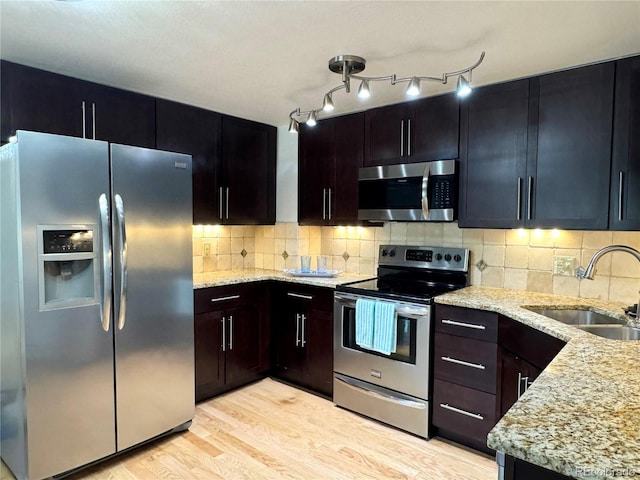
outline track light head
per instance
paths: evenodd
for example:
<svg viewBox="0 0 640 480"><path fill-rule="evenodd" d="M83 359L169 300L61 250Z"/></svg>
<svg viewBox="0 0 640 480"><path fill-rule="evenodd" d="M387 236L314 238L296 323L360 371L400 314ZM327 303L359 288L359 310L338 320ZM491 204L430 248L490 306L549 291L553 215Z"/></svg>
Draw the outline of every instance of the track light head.
<svg viewBox="0 0 640 480"><path fill-rule="evenodd" d="M331 93L327 93L324 97L323 102L323 106L322 108L324 112L330 112L334 110L334 106Z"/></svg>
<svg viewBox="0 0 640 480"><path fill-rule="evenodd" d="M468 96L471 92L472 88L469 82L465 79L463 75L460 75L458 79L456 92L459 97L464 97Z"/></svg>
<svg viewBox="0 0 640 480"><path fill-rule="evenodd" d="M406 94L413 97L418 96L420 93L420 81L417 77L413 77L409 83L407 90L406 89Z"/></svg>
<svg viewBox="0 0 640 480"><path fill-rule="evenodd" d="M288 128L289 133L299 133L299 124L295 119L291 118L290 121L289 126L289 130Z"/></svg>
<svg viewBox="0 0 640 480"><path fill-rule="evenodd" d="M312 127L316 126L317 124L317 118L316 113L315 111L311 111L306 122L306 125Z"/></svg>
<svg viewBox="0 0 640 480"><path fill-rule="evenodd" d="M370 93L369 84L367 80L362 80L362 81L358 89L357 96L362 99L365 99L370 97Z"/></svg>

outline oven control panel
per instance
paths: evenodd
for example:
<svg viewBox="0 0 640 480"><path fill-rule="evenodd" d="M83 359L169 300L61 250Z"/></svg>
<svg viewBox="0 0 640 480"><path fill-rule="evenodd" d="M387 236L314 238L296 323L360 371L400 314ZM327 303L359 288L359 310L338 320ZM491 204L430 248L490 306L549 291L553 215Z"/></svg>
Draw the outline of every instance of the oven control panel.
<svg viewBox="0 0 640 480"><path fill-rule="evenodd" d="M451 271L468 272L469 266L469 249L452 247L405 246L391 245L381 245L379 252L379 265L384 266L400 266L415 267L427 269L447 270Z"/></svg>

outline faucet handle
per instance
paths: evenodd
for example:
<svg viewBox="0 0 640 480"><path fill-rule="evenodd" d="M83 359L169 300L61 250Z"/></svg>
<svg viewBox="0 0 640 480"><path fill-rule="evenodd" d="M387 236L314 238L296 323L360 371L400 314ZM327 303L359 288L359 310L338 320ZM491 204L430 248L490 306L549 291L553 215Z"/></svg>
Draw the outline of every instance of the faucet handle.
<svg viewBox="0 0 640 480"><path fill-rule="evenodd" d="M638 309L639 305L638 304L634 304L624 309L625 313L630 316L636 318L638 318Z"/></svg>
<svg viewBox="0 0 640 480"><path fill-rule="evenodd" d="M586 269L581 266L577 267L574 272L575 277L581 280L585 277L584 276Z"/></svg>

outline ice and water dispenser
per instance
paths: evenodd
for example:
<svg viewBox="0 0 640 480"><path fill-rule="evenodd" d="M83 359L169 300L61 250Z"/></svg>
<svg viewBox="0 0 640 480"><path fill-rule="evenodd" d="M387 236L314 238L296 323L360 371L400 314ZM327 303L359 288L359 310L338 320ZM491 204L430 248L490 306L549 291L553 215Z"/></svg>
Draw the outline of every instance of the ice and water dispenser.
<svg viewBox="0 0 640 480"><path fill-rule="evenodd" d="M87 225L79 226L75 225L63 226L38 226L39 248L39 276L40 310L47 310L92 304L98 301L96 294L98 268L97 257L94 240L95 226Z"/></svg>

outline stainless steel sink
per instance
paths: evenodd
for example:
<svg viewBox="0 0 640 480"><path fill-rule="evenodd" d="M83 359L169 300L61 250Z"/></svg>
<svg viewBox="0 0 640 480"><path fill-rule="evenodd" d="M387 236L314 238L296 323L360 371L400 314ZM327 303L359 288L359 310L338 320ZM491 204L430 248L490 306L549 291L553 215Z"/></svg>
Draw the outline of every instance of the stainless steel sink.
<svg viewBox="0 0 640 480"><path fill-rule="evenodd" d="M622 325L577 325L576 327L587 332L606 338L616 340L640 340L640 328L636 328Z"/></svg>
<svg viewBox="0 0 640 480"><path fill-rule="evenodd" d="M530 308L528 309L534 312L540 314L569 325L626 325L626 321L622 319L617 318L589 310L573 309L546 309Z"/></svg>

